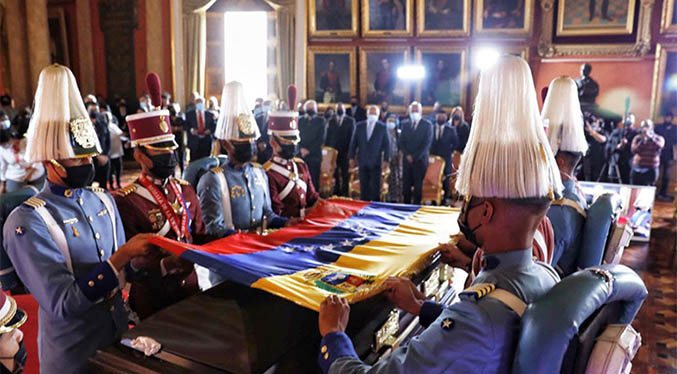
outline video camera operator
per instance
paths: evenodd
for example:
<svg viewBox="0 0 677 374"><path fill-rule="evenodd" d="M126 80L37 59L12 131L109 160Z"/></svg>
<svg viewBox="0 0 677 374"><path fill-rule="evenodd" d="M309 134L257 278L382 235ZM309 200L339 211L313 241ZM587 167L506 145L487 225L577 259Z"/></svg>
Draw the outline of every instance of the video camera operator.
<svg viewBox="0 0 677 374"><path fill-rule="evenodd" d="M608 134L604 128L605 122L604 118L599 118L589 112L584 112L585 136L589 146L588 151L583 160L583 168L584 180L590 181L594 181L598 180L604 166L606 160L605 149L605 145L607 141Z"/></svg>

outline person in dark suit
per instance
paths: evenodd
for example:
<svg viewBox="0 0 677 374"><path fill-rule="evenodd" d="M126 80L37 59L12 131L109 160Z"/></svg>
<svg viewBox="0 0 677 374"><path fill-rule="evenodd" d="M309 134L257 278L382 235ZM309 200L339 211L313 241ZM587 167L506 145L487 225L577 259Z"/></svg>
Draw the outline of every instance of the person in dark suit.
<svg viewBox="0 0 677 374"><path fill-rule="evenodd" d="M351 142L349 153L351 167L359 166L359 170L360 190L361 200L370 201L380 201L381 177L383 168L387 168L390 158L390 142L386 126L381 122L378 121L379 111L378 107L373 105L368 107L367 114L367 120L358 123L356 127L354 135Z"/></svg>
<svg viewBox="0 0 677 374"><path fill-rule="evenodd" d="M269 114L272 110L273 101L269 99L267 99L262 102L261 108L259 113L254 116L261 135L256 141L257 147L257 163L263 164L269 160L272 156L273 151L269 143L268 126L268 122Z"/></svg>
<svg viewBox="0 0 677 374"><path fill-rule="evenodd" d="M422 118L422 107L420 103L413 101L409 107L409 118L402 121L401 125L402 129L401 146L404 159L403 166L403 191L404 203L409 204L420 204L422 196L422 184L428 164L428 158L433 137L433 125L428 121Z"/></svg>
<svg viewBox="0 0 677 374"><path fill-rule="evenodd" d="M366 114L366 110L362 107L360 105L359 99L356 95L351 98L351 107L349 111L348 112L350 116L354 118L356 123L358 123L366 120L367 119Z"/></svg>
<svg viewBox="0 0 677 374"><path fill-rule="evenodd" d="M337 150L337 165L334 176L336 181L334 193L340 196L348 196L349 184L349 159L348 155L352 138L355 131L355 120L350 116L346 114L345 106L341 103L336 104L336 115L331 118L328 125L327 136L325 145L333 148Z"/></svg>
<svg viewBox="0 0 677 374"><path fill-rule="evenodd" d="M99 112L99 107L96 101L91 101L86 104L86 108L94 125L98 140L101 147L101 153L95 157L95 176L94 181L98 182L99 186L105 189L108 185L108 178L110 171L110 163L109 156L111 148L111 141L110 132L108 126L108 119L106 116Z"/></svg>
<svg viewBox="0 0 677 374"><path fill-rule="evenodd" d="M455 128L457 132L459 143L456 151L462 154L468 141L470 132L470 128L469 124L465 121L463 109L460 105L456 107L451 110L451 126Z"/></svg>
<svg viewBox="0 0 677 374"><path fill-rule="evenodd" d="M453 171L452 158L452 154L459 146L459 141L456 129L449 124L447 114L443 111L441 111L436 114L436 122L433 133L433 139L430 150L430 154L439 156L445 160L443 186L446 195L450 194L449 185L449 179Z"/></svg>
<svg viewBox="0 0 677 374"><path fill-rule="evenodd" d="M211 152L213 138L212 134L215 130L216 126L216 121L212 112L205 110L204 101L204 97L198 97L195 101L195 109L186 113L186 124L188 135L188 144L187 146L190 151L190 159L195 160L210 156Z"/></svg>
<svg viewBox="0 0 677 374"><path fill-rule="evenodd" d="M299 129L301 139L299 145L301 156L308 166L312 177L313 185L319 186L321 169L322 155L322 147L326 139L327 127L326 120L321 116L317 116L317 103L313 100L307 100L304 106L305 116L299 119Z"/></svg>

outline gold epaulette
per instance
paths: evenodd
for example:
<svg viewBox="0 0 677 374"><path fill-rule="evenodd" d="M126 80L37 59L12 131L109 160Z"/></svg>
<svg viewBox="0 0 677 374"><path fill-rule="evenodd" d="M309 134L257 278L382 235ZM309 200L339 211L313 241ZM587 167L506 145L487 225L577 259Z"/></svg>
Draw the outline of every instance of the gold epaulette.
<svg viewBox="0 0 677 374"><path fill-rule="evenodd" d="M293 160L294 161L298 163L305 163L305 162L302 158L296 157L294 157Z"/></svg>
<svg viewBox="0 0 677 374"><path fill-rule="evenodd" d="M36 197L32 197L23 203L26 205L31 207L35 209L46 206L46 202Z"/></svg>
<svg viewBox="0 0 677 374"><path fill-rule="evenodd" d="M491 283L479 283L466 289L460 293L459 297L466 300L476 301L486 296L495 290L495 285Z"/></svg>
<svg viewBox="0 0 677 374"><path fill-rule="evenodd" d="M219 166L215 167L214 167L210 169L210 171L216 174L221 173L223 172L223 168Z"/></svg>
<svg viewBox="0 0 677 374"><path fill-rule="evenodd" d="M103 192L106 190L100 187L95 187L91 186L87 188L91 190L94 192Z"/></svg>
<svg viewBox="0 0 677 374"><path fill-rule="evenodd" d="M267 171L271 169L274 163L270 160L268 160L268 161L264 163L263 168L264 168L266 172Z"/></svg>
<svg viewBox="0 0 677 374"><path fill-rule="evenodd" d="M264 167L260 164L256 162L250 162L250 164L254 167L262 168Z"/></svg>
<svg viewBox="0 0 677 374"><path fill-rule="evenodd" d="M191 184L187 181L183 179L179 178L175 178L175 179L179 184L184 185L189 185Z"/></svg>
<svg viewBox="0 0 677 374"><path fill-rule="evenodd" d="M115 193L120 195L122 196L126 196L130 194L136 190L137 189L137 185L135 184L132 184L128 185L115 191Z"/></svg>

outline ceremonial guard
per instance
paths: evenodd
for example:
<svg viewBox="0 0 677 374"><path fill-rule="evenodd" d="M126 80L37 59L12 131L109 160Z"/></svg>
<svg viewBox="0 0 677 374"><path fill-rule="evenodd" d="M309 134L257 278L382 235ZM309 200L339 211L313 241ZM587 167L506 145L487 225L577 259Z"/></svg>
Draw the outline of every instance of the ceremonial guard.
<svg viewBox="0 0 677 374"><path fill-rule="evenodd" d="M458 221L460 229L468 240L484 249L483 268L470 287L460 294L460 301L445 307L426 300L409 279L391 278L383 285L387 297L399 308L418 316L425 330L403 347L396 348L391 355L372 366L365 365L356 355L350 340L344 332L348 321L350 307L345 299L332 294L320 307L319 326L323 338L319 353L319 363L325 373L510 373L522 315L527 306L550 290L560 278L549 265L533 261L531 248L533 235L546 212L552 198L560 193L562 188L557 169L540 118L530 69L524 60L513 56L504 56L493 66L482 72L476 104L476 116L466 150L461 161L456 188L465 199ZM499 98L495 93L516 90L512 96Z"/></svg>
<svg viewBox="0 0 677 374"><path fill-rule="evenodd" d="M101 188L87 187L95 177L92 158L98 154L100 149L95 130L86 110L72 72L64 66L52 64L41 71L35 98L35 109L27 134L27 156L31 162L43 162L48 174L48 183L44 189L12 212L3 228L4 245L18 275L39 305L39 328L38 343L42 374L86 373L87 360L99 349L116 342L128 327L128 320L119 289L123 287L124 275L134 271L132 266L126 266L131 260L149 253L153 249L146 240L151 235L139 235L125 243L124 229L113 198Z"/></svg>
<svg viewBox="0 0 677 374"><path fill-rule="evenodd" d="M308 208L313 206L319 199L319 194L313 184L308 167L303 159L294 157L298 151L299 133L297 122L297 113L289 111L270 112L268 129L270 137L270 142L274 153L272 159L264 164L269 183L272 207L276 214L286 217L304 217ZM296 86L289 86L289 99L293 106L296 96Z"/></svg>
<svg viewBox="0 0 677 374"><path fill-rule="evenodd" d="M0 374L17 374L22 373L28 356L24 344L22 331L18 329L26 322L28 316L22 309L18 308L15 299L0 290Z"/></svg>
<svg viewBox="0 0 677 374"><path fill-rule="evenodd" d="M159 78L154 72L147 76L149 92L151 96L150 111L127 116L126 121L129 127L131 144L135 148L134 157L141 167L141 173L135 182L117 191L114 195L123 223L127 239L139 233L153 233L176 240L191 243L204 238L205 230L198 198L192 186L187 182L174 178L177 162L174 150L178 147L169 124L170 112L165 109L159 109L161 102ZM158 251L157 256L148 259L144 272L133 279L129 299L131 307L141 320L161 309L198 291L197 280L191 264L177 258Z"/></svg>
<svg viewBox="0 0 677 374"><path fill-rule="evenodd" d="M268 179L262 165L251 162L256 153L256 141L260 134L253 116L246 103L242 84L236 81L227 83L223 89L221 114L216 129L215 136L219 139L221 148L226 150L229 162L222 167L215 167L201 177L198 183L197 191L207 232L211 237L224 237L240 230L251 230L260 231L268 228L279 228L285 225L287 218L281 217L272 210ZM198 275L201 289L205 289L223 279L215 273L206 274L202 268L198 267Z"/></svg>
<svg viewBox="0 0 677 374"><path fill-rule="evenodd" d="M554 202L550 208L547 215L552 224L555 238L555 244L552 263L561 275L567 275L573 273L576 269L576 261L581 242L583 229L586 218L588 206L585 198L574 176L576 167L588 148L584 132L584 119L580 107L578 89L574 80L568 77L560 77L553 80L549 87L542 111L542 118L549 121L548 133L551 147L558 165L564 189L562 198Z"/></svg>

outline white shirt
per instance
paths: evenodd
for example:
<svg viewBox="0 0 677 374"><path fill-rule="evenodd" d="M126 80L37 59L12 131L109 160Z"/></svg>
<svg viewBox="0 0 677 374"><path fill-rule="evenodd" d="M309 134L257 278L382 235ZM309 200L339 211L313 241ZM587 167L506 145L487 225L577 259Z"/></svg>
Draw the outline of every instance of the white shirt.
<svg viewBox="0 0 677 374"><path fill-rule="evenodd" d="M127 139L123 136L123 133L117 125L109 121L109 129L111 141L111 147L109 155L110 158L114 159L122 157L124 153L122 141Z"/></svg>
<svg viewBox="0 0 677 374"><path fill-rule="evenodd" d="M45 171L41 162L33 163L29 163L25 161L25 157L26 139L24 138L19 141L19 153L15 152L11 145L11 141L5 146L0 146L0 181L12 180L18 182L26 182L36 180L44 175Z"/></svg>

